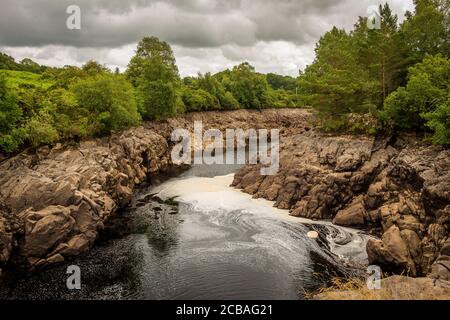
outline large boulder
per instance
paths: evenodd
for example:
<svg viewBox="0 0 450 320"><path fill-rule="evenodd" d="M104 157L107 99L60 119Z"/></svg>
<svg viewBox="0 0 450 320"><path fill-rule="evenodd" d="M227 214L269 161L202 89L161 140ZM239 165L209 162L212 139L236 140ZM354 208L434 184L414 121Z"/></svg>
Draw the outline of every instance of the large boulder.
<svg viewBox="0 0 450 320"><path fill-rule="evenodd" d="M363 197L359 197L355 199L351 205L344 209L339 211L336 215L333 220L333 224L350 227L363 227L365 223L365 218L368 214L365 208Z"/></svg>
<svg viewBox="0 0 450 320"><path fill-rule="evenodd" d="M22 248L22 254L27 257L42 257L53 247L62 242L72 231L75 225L75 221L71 216L70 209L62 206L51 206L39 211L27 210L21 214L25 221L25 229L24 244Z"/></svg>
<svg viewBox="0 0 450 320"><path fill-rule="evenodd" d="M416 276L416 267L411 257L408 245L402 237L400 230L397 226L393 226L385 232L381 240L376 240L370 239L367 244L367 249L369 264L374 265L378 265L384 267L384 270L398 272L404 270L408 270L409 275Z"/></svg>

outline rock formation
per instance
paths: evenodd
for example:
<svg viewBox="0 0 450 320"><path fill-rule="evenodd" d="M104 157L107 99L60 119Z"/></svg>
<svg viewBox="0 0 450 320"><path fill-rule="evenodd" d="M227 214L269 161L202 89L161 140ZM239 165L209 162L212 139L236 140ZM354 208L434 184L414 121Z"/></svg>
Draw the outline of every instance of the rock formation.
<svg viewBox="0 0 450 320"><path fill-rule="evenodd" d="M450 150L429 145L411 137L398 138L395 142L380 138L356 136L334 136L322 134L312 130L302 134L297 134L282 138L280 151L280 170L276 176L261 176L259 166L246 166L236 174L233 185L258 198L262 197L275 202L276 207L290 210L292 215L313 219L328 219L341 226L355 227L367 230L382 239L369 241L367 248L370 264L382 266L383 271L397 273L405 272L412 276L428 275L444 279L449 277L449 255L448 250L450 223Z"/></svg>

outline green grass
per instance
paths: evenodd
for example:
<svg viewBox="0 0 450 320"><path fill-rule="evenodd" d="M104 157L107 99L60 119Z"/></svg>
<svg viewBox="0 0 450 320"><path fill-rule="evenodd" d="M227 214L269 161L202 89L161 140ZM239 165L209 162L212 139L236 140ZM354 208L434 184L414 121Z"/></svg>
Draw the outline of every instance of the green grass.
<svg viewBox="0 0 450 320"><path fill-rule="evenodd" d="M42 75L24 71L0 70L0 75L5 75L7 81L7 85L12 89L18 89L22 85L30 85L44 89L47 89L55 83L52 80L42 79Z"/></svg>

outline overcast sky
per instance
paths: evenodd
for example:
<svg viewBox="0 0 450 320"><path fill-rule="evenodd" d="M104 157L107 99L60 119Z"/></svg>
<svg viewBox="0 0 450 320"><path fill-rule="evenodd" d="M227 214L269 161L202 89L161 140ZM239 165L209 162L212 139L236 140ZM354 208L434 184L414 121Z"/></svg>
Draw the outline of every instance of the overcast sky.
<svg viewBox="0 0 450 320"><path fill-rule="evenodd" d="M14 56L18 61L27 56L42 64L54 66L80 65L90 59L94 59L111 68L119 67L123 71L136 47L137 42L144 36L153 35L170 43L173 47L181 75L193 75L199 72L217 72L245 61L252 63L260 73L274 72L296 76L298 71L313 61L315 44L323 33L335 26L351 29L358 16L366 16L368 7L386 2L382 0L0 0L0 50ZM81 8L81 30L67 30L67 7L74 4ZM402 19L405 11L413 9L412 0L387 0L394 12Z"/></svg>

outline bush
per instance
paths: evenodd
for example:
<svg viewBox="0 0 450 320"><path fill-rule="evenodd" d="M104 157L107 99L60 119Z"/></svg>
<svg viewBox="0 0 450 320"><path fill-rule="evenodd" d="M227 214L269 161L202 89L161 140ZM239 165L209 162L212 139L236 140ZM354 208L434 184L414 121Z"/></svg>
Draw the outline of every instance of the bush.
<svg viewBox="0 0 450 320"><path fill-rule="evenodd" d="M427 121L426 126L430 128L434 131L433 142L437 144L450 145L450 95L448 95L447 101L439 106L437 107L435 111L428 113L422 115Z"/></svg>
<svg viewBox="0 0 450 320"><path fill-rule="evenodd" d="M121 76L103 75L82 80L72 87L72 91L80 108L85 110L79 112L88 114L88 134L106 134L113 130L123 129L138 124L140 120L134 91L131 85Z"/></svg>
<svg viewBox="0 0 450 320"><path fill-rule="evenodd" d="M223 109L228 110L235 110L240 108L240 104L239 103L232 94L231 92L226 92L222 97L220 100L220 104Z"/></svg>
<svg viewBox="0 0 450 320"><path fill-rule="evenodd" d="M43 144L52 144L59 140L59 135L57 131L53 126L52 119L50 115L44 111L42 111L37 115L33 116L25 125L25 129L27 136L33 147L37 147Z"/></svg>
<svg viewBox="0 0 450 320"><path fill-rule="evenodd" d="M16 150L22 144L25 137L25 134L23 130L18 128L24 114L18 104L18 100L15 94L12 93L11 90L6 87L6 79L2 76L0 76L0 148L3 152L10 153Z"/></svg>
<svg viewBox="0 0 450 320"><path fill-rule="evenodd" d="M193 89L185 87L182 92L182 97L187 111L199 111L216 110L220 109L220 105L218 99L210 94L204 90L200 89Z"/></svg>
<svg viewBox="0 0 450 320"><path fill-rule="evenodd" d="M439 54L435 56L426 56L422 62L409 69L409 80L406 87L401 87L389 95L385 101L384 105L384 109L381 115L384 120L389 120L396 127L403 129L423 129L425 126L425 120L423 114L432 114L436 108L446 102L448 91L449 93L450 60Z"/></svg>
<svg viewBox="0 0 450 320"><path fill-rule="evenodd" d="M11 130L8 134L0 134L0 150L3 152L7 153L11 153L17 151L19 148L24 142L27 137L27 135L25 129L20 127L21 128L15 128Z"/></svg>

